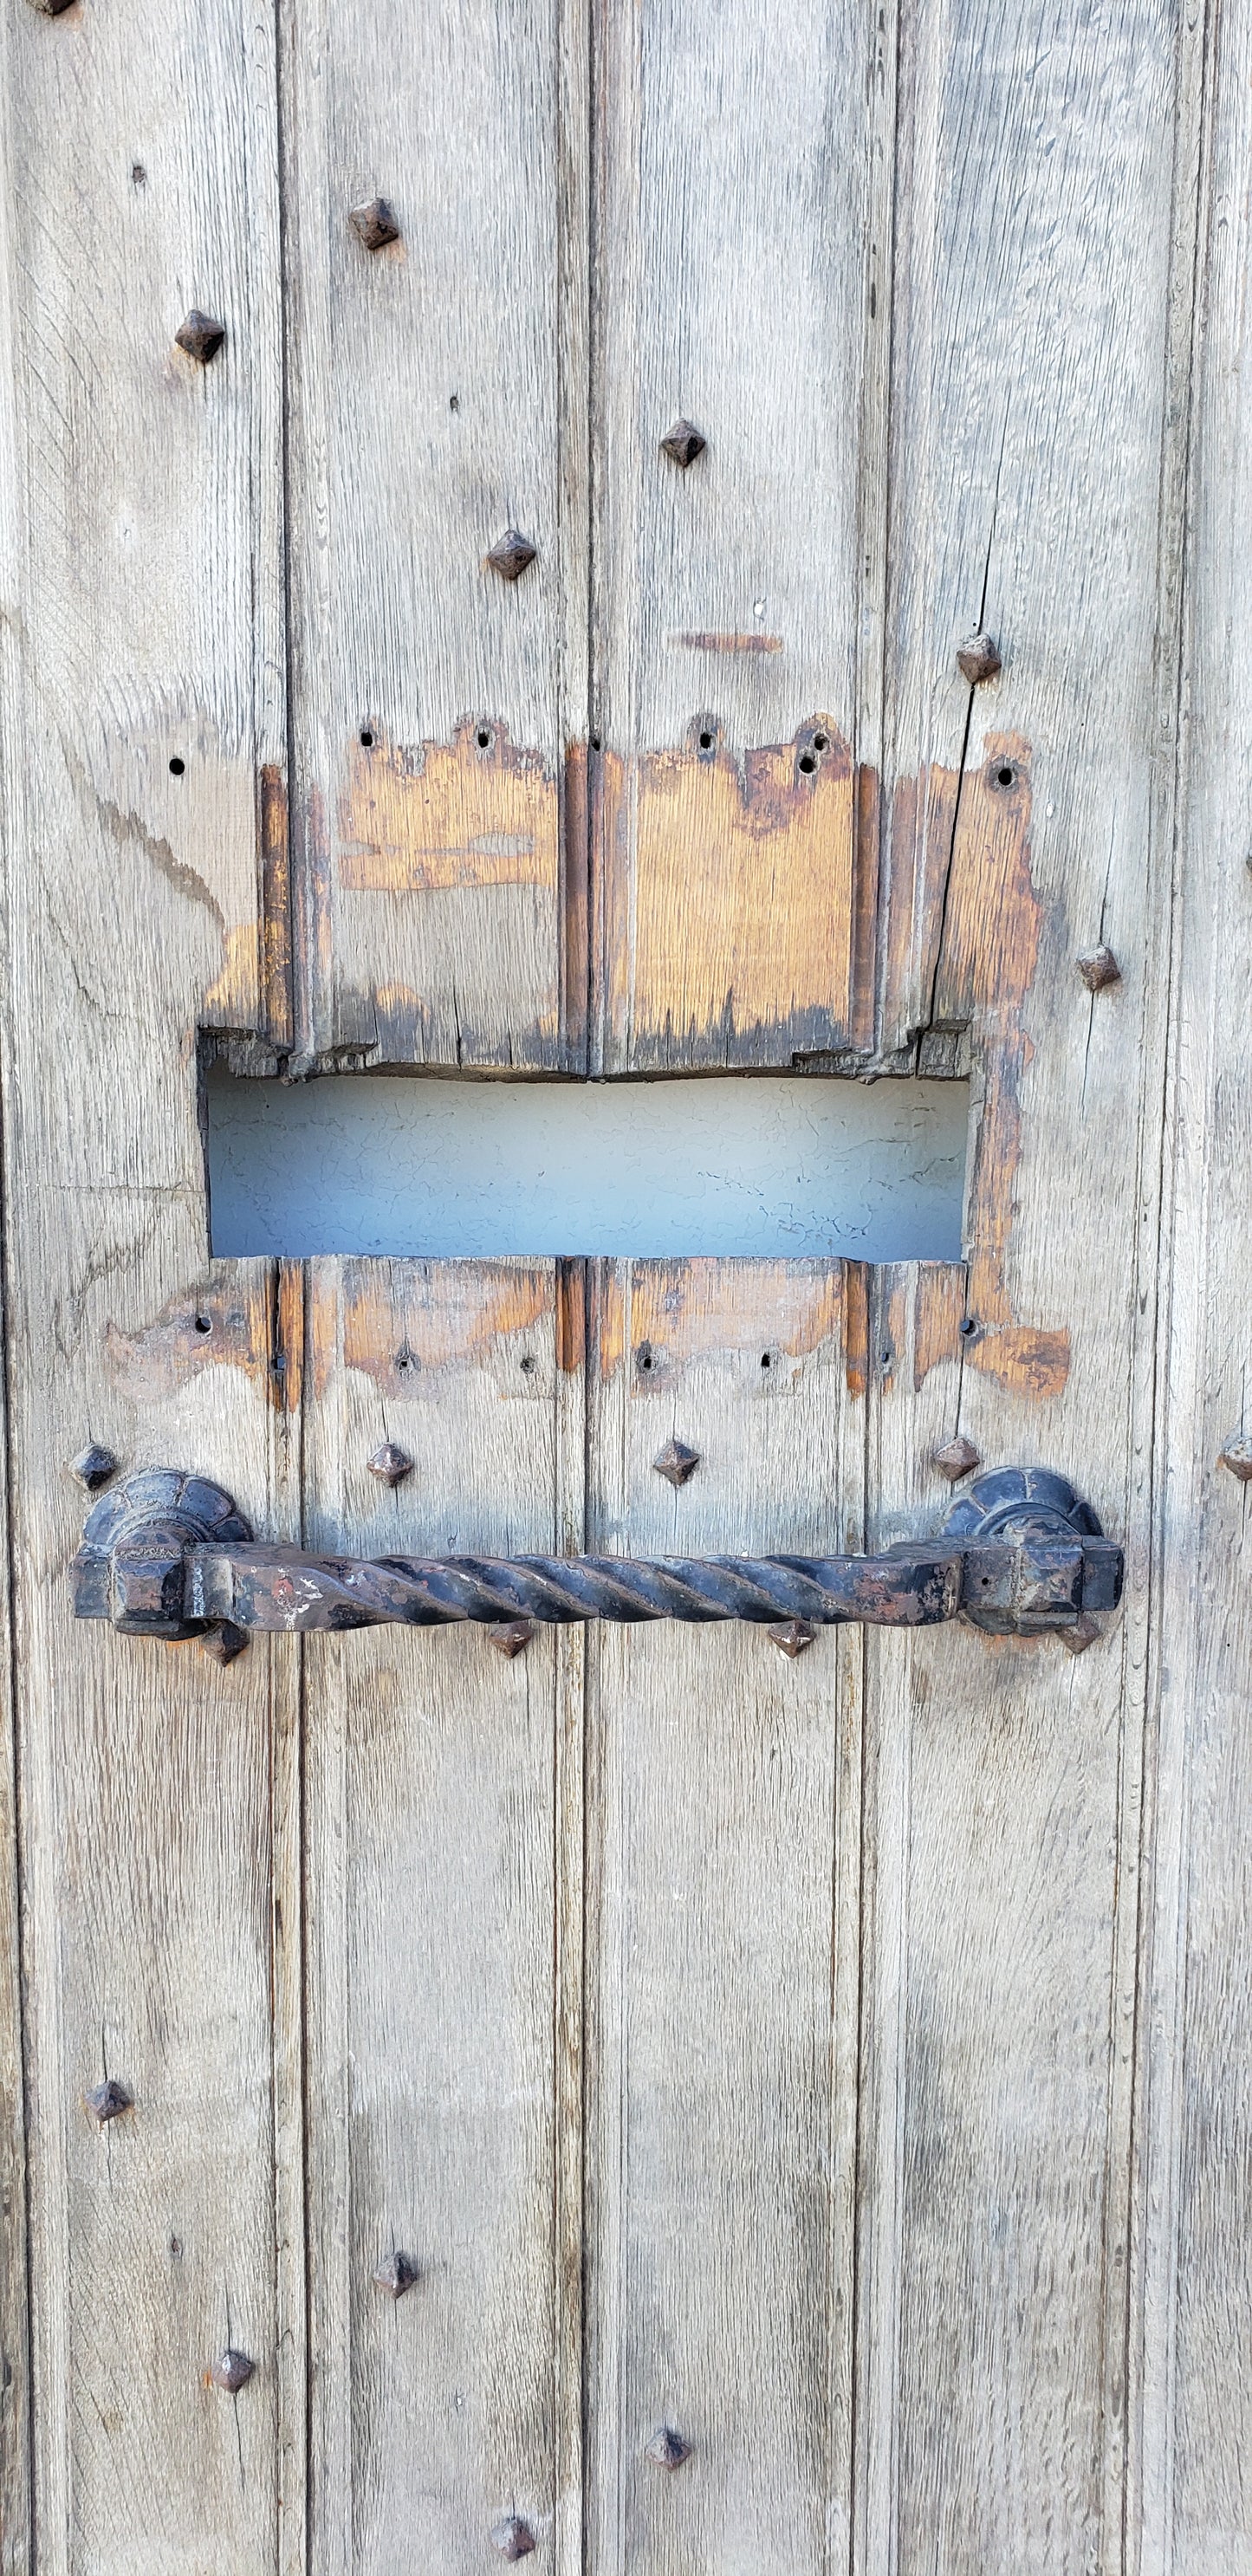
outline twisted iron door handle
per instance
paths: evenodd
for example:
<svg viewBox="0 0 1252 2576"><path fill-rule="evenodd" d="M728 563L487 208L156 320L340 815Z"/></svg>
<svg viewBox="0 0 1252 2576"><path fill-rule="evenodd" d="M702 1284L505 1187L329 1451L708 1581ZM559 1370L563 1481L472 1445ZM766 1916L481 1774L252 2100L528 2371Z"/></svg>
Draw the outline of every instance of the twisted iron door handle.
<svg viewBox="0 0 1252 2576"><path fill-rule="evenodd" d="M678 1558L516 1556L511 1559L318 1556L280 1545L255 1545L249 1526L223 1488L183 1471L155 1469L133 1475L92 1507L73 1567L75 1615L109 1620L120 1632L177 1640L228 1627L238 1632L340 1631L381 1624L644 1622L657 1620L930 1626L964 1615L991 1632L1022 1635L1071 1630L1120 1600L1123 1556L1067 1480L1051 1471L1002 1469L980 1477L954 1507L940 1537L865 1555Z"/></svg>

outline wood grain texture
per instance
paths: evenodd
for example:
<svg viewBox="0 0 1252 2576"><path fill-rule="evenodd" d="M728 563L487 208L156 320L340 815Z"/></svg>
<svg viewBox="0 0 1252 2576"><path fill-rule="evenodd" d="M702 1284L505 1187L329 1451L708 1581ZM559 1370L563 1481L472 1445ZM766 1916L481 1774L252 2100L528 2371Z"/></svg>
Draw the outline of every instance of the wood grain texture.
<svg viewBox="0 0 1252 2576"><path fill-rule="evenodd" d="M585 736L586 595L584 38L580 12L468 10L449 0L415 14L391 0L348 11L319 3L284 15L293 634L293 880L302 974L297 1048L306 1056L550 1068L581 1055L586 954L565 990L563 939L566 742ZM350 221L350 209L381 194L394 211L400 238L371 253ZM519 580L502 580L485 558L511 527L537 550Z"/></svg>
<svg viewBox="0 0 1252 2576"><path fill-rule="evenodd" d="M1247 646L1252 610L1242 532L1249 503L1248 163L1252 25L1242 5L1215 14L1203 86L1194 78L1186 164L1203 178L1198 295L1182 282L1178 323L1195 351L1175 943L1175 996L1170 1038L1167 1143L1171 1174L1160 1273L1163 1320L1156 1429L1158 1616L1153 1655L1159 1751L1149 1847L1154 1863L1143 1943L1142 2071L1132 2351L1132 2451L1127 2514L1145 2576L1233 2576L1251 2563L1252 2293L1248 2262L1252 2023L1249 2007L1249 1820L1252 1810L1247 1718L1250 1540L1249 1489L1219 1458L1252 1418L1247 1281L1252 1090L1246 999L1252 963L1252 876L1248 873L1249 705Z"/></svg>
<svg viewBox="0 0 1252 2576"><path fill-rule="evenodd" d="M225 0L209 8L76 10L56 19L16 9L5 16L3 630L6 1234L16 1499L14 1541L33 2323L33 2477L40 2564L53 2572L217 2565L269 2575L278 2554L270 1803L271 1655L221 1670L194 1648L128 1652L119 1638L75 1631L64 1577L86 1504L65 1465L93 1438L129 1465L190 1454L262 1521L284 1526L283 1428L266 1365L272 1281L264 1264L209 1277L196 1103L197 1023L267 1036L258 928L263 909L257 778L282 755L277 206L272 29L263 10ZM180 1370L166 1331L163 1383L138 1393L110 1370L110 1332L129 1348L181 1297L187 1349L219 1331L199 1299L221 1297L225 1347ZM225 346L204 366L172 345L193 303L225 323ZM257 2372L236 2400L204 2382L228 2340L247 2348ZM107 2074L126 2085L134 2107L98 2130L82 2097Z"/></svg>
<svg viewBox="0 0 1252 2576"><path fill-rule="evenodd" d="M876 17L856 0L747 14L731 0L696 13L667 0L638 11L597 10L597 335L594 354L594 766L604 747L593 824L594 1065L605 1070L789 1063L795 1051L848 1047L856 839L848 766L861 696L861 477L857 443L871 290L882 254L877 105L867 118ZM659 449L676 417L692 420L707 445L685 472Z"/></svg>
<svg viewBox="0 0 1252 2576"><path fill-rule="evenodd" d="M1169 683L1182 468L1171 298L1195 211L1173 169L1180 75L1175 14L1152 1L1101 24L1030 2L999 13L911 10L900 26L886 771L899 787L885 825L883 1050L929 1028L968 1029L979 1111L962 1313L952 1276L884 1274L872 1316L871 1537L882 1544L944 1506L930 1450L960 1429L989 1461L1045 1462L1069 1471L1131 1550L1136 1579L1123 1623L1072 1664L1058 1648L868 1640L867 1918L856 2567L1036 2566L1083 2575L1121 2567L1131 2037L1140 1822L1153 1284L1171 802ZM999 640L1003 675L973 692L956 672L956 645L982 624ZM1123 981L1092 996L1073 959L1103 939L1117 953ZM1023 797L1012 901L1001 797Z"/></svg>
<svg viewBox="0 0 1252 2576"><path fill-rule="evenodd" d="M309 1651L306 1803L309 2009L312 2566L319 2572L409 2567L413 2556L467 2571L491 2563L491 2530L516 2514L535 2536L537 2567L578 2564L579 2121L581 1697L568 1643L542 1631L511 1661L479 1629L321 1637ZM569 1370L561 1365L555 1264L321 1263L310 1268L306 1507L307 1542L370 1553L551 1548L563 1523L558 1481ZM385 1437L414 1459L412 1474L390 1491L366 1465ZM417 2267L418 2281L394 2302L372 2276L397 2251Z"/></svg>
<svg viewBox="0 0 1252 2576"><path fill-rule="evenodd" d="M785 2570L840 2562L849 2526L859 1847L859 1644L830 1629L792 1661L759 1629L593 1631L588 1638L588 2540L595 2566L649 2569L722 2562ZM860 1543L861 1407L846 1399L845 1292L838 1263L598 1264L592 1280L588 1542L612 1552L814 1549ZM652 1464L671 1435L700 1452L699 1468L677 1491ZM667 2429L691 2449L672 2470L648 2453Z"/></svg>

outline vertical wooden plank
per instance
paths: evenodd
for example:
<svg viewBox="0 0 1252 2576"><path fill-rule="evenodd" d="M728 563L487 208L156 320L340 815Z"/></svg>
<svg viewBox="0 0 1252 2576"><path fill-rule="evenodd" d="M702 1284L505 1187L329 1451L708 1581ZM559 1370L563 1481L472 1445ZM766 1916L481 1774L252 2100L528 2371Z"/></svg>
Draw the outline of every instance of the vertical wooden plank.
<svg viewBox="0 0 1252 2576"><path fill-rule="evenodd" d="M1252 2556L1252 2498L1248 2462L1252 2306L1247 2259L1250 2124L1249 1835L1252 1795L1247 1738L1250 1506L1246 1473L1252 1417L1247 1288L1249 1131L1252 1119L1246 997L1252 964L1252 879L1248 876L1249 600L1243 533L1249 497L1247 280L1250 245L1247 181L1252 28L1244 6L1213 12L1203 116L1203 233L1198 278L1186 651L1181 700L1182 779L1167 1137L1170 1173L1161 1262L1163 1324L1156 1427L1159 1749L1151 1828L1152 1906L1145 1909L1142 2075L1132 2352L1133 2445L1129 2516L1141 2568L1155 2576L1233 2576Z"/></svg>
<svg viewBox="0 0 1252 2576"><path fill-rule="evenodd" d="M885 48L876 13L851 0L746 13L732 0L693 12L671 0L651 0L642 11L597 11L598 289L595 354L594 681L596 1064L609 1071L775 1063L860 1042L853 998L858 960L855 758L877 758L876 704L881 652L878 517L866 525L856 426L867 404L865 354L881 355L876 289L890 209L880 123ZM660 443L685 422L706 442L686 469ZM877 493L879 448L868 438L865 472Z"/></svg>
<svg viewBox="0 0 1252 2576"><path fill-rule="evenodd" d="M1059 1646L950 1637L870 1640L865 2185L861 2287L861 2568L1041 2564L1082 2573L1121 2566L1126 2246L1143 1733L1144 1593L1168 853L1185 374L1171 333L1175 280L1184 275L1195 207L1174 158L1189 35L1157 0L1092 21L1046 2L998 14L924 9L906 23L902 48L892 457L889 952L881 1043L969 1047L977 1090L964 1274L899 1274L882 1282L871 1469L871 1533L883 1541L939 1523L948 1495L931 1453L960 1426L988 1464L1049 1464L1069 1473L1132 1553L1126 1617L1072 1664ZM981 624L998 640L1003 675L973 691L956 671L956 646ZM1092 994L1075 961L1105 941L1122 980Z"/></svg>
<svg viewBox="0 0 1252 2576"><path fill-rule="evenodd" d="M135 1463L185 1463L220 1478L259 1521L281 1526L281 1431L273 1402L271 1277L263 1264L210 1270L196 1099L198 1026L266 1038L258 779L282 754L277 211L273 24L251 0L205 8L76 10L54 19L23 7L5 17L3 691L6 896L4 1068L23 1920L33 2309L33 2460L40 2563L55 2571L200 2563L268 2571L277 2551L269 1752L274 1660L264 1648L223 1671L203 1655L74 1627L66 1575L87 1502L65 1466L92 1439ZM173 344L192 305L225 325L225 345L205 364ZM227 2341L256 2360L254 2380L233 2399L204 2379ZM124 2083L134 2107L97 2129L82 2099L107 2073Z"/></svg>
<svg viewBox="0 0 1252 2576"><path fill-rule="evenodd" d="M792 1660L760 1628L663 1626L601 1630L594 1638L588 1726L588 2542L597 2567L665 2568L723 2560L780 2570L840 2563L849 2522L852 2243L856 2115L859 1643L829 1629ZM846 1394L848 1302L840 1264L697 1261L600 1265L593 1308L589 1523L595 1546L632 1553L809 1550L859 1542L863 1429ZM701 1455L693 1476L676 1490L653 1464L673 1436ZM656 2451L667 2432L691 2455L672 2467Z"/></svg>
<svg viewBox="0 0 1252 2576"><path fill-rule="evenodd" d="M295 892L301 979L301 1055L544 1069L582 1061L585 1016L585 903L578 829L567 886L565 758L586 725L585 43L580 9L471 13L449 0L415 14L392 0L364 0L350 11L320 4L284 13L291 502ZM511 530L536 551L517 579L502 578L488 558ZM352 213L381 199L397 235L371 249ZM562 962L567 908L573 954Z"/></svg>
<svg viewBox="0 0 1252 2576"><path fill-rule="evenodd" d="M424 2560L466 2571L490 2563L491 2535L516 2515L535 2541L537 2567L578 2562L577 2457L570 2459L570 2299L577 2339L577 2245L570 2242L570 2142L555 2135L560 2117L577 2119L579 1893L564 1882L576 1854L580 1712L563 1645L543 1630L511 1661L483 1630L379 1631L317 1639L308 1663L307 1840L313 2566L319 2573ZM557 1437L566 1402L553 1263L316 1263L310 1273L306 1437L306 1525L311 1545L369 1553L550 1549L560 1526ZM385 1438L403 1447L414 1468L392 1491L367 1465ZM418 2278L394 2299L375 2275L400 2255Z"/></svg>

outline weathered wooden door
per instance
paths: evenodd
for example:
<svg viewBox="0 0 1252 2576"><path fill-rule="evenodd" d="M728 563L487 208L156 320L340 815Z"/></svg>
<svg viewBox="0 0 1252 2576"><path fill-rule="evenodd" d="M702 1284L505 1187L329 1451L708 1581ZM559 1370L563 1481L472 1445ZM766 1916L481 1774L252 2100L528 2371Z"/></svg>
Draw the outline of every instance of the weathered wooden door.
<svg viewBox="0 0 1252 2576"><path fill-rule="evenodd" d="M6 0L3 391L4 1056L12 1724L4 1797L2 2566L109 2576L483 2569L533 2549L538 2568L854 2576L1230 2576L1252 2568L1247 1651L1249 769L1248 6L1064 0L704 0L424 0ZM197 1099L206 1064L279 1074L380 1065L605 1079L716 1069L971 1079L966 1260L880 1272L831 1262L212 1261ZM348 1552L829 1553L933 1533L961 1439L987 1463L1063 1470L1128 1549L1125 1610L1068 1641L834 1626L790 1656L759 1625L542 1628L511 1658L479 1626L253 1640L233 1661L74 1620L68 1571L94 1484L160 1466L218 1479L264 1539ZM686 1482L655 1470L670 1440L699 1458ZM370 1469L387 1442L413 1462L394 1486Z"/></svg>

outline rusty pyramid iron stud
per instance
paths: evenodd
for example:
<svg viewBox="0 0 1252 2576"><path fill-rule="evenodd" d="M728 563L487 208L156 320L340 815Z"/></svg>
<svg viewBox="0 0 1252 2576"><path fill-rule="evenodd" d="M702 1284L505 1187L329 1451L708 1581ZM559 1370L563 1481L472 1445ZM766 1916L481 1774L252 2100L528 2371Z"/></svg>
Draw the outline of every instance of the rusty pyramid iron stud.
<svg viewBox="0 0 1252 2576"><path fill-rule="evenodd" d="M1219 1462L1242 1483L1252 1480L1252 1437L1239 1433L1231 1436L1224 1445L1219 1454Z"/></svg>
<svg viewBox="0 0 1252 2576"><path fill-rule="evenodd" d="M1062 1644L1071 1655L1076 1656L1086 1651L1103 1633L1101 1622L1090 1614L1082 1613L1069 1625L1058 1632Z"/></svg>
<svg viewBox="0 0 1252 2576"><path fill-rule="evenodd" d="M234 1660L247 1648L249 1641L248 1633L229 1619L224 1619L201 1637L202 1651L224 1668Z"/></svg>
<svg viewBox="0 0 1252 2576"><path fill-rule="evenodd" d="M246 2354L234 2347L227 2347L210 2366L207 2376L211 2384L234 2395L245 2386L254 2373L256 2365Z"/></svg>
<svg viewBox="0 0 1252 2576"><path fill-rule="evenodd" d="M504 1657L513 1660L523 1652L535 1634L534 1623L524 1617L510 1621L492 1623L487 1630L490 1644Z"/></svg>
<svg viewBox="0 0 1252 2576"><path fill-rule="evenodd" d="M959 1434L932 1452L932 1463L947 1480L953 1484L981 1463L981 1455L973 1443L964 1434Z"/></svg>
<svg viewBox="0 0 1252 2576"><path fill-rule="evenodd" d="M504 2558L514 2562L533 2552L536 2546L535 2536L528 2524L517 2515L509 2515L496 2524L491 2531L492 2544Z"/></svg>
<svg viewBox="0 0 1252 2576"><path fill-rule="evenodd" d="M101 1489L115 1473L119 1463L115 1455L107 1448L98 1444L91 1444L70 1463L69 1471L87 1491L93 1493Z"/></svg>
<svg viewBox="0 0 1252 2576"><path fill-rule="evenodd" d="M400 238L401 228L390 204L380 196L350 209L350 222L367 251L372 253Z"/></svg>
<svg viewBox="0 0 1252 2576"><path fill-rule="evenodd" d="M226 336L225 325L194 307L186 316L174 336L176 344L190 356L203 364L209 363L222 347Z"/></svg>
<svg viewBox="0 0 1252 2576"><path fill-rule="evenodd" d="M1078 973L1089 990L1094 993L1121 980L1121 971L1114 953L1104 944L1093 950L1079 955L1075 961Z"/></svg>
<svg viewBox="0 0 1252 2576"><path fill-rule="evenodd" d="M368 1460L368 1472L394 1489L412 1472L414 1462L407 1452L388 1440Z"/></svg>
<svg viewBox="0 0 1252 2576"><path fill-rule="evenodd" d="M962 675L971 686L976 686L997 676L1002 667L1001 655L993 638L987 632L980 632L964 642L957 652L957 662Z"/></svg>
<svg viewBox="0 0 1252 2576"><path fill-rule="evenodd" d="M486 562L500 577L514 583L536 558L536 548L527 538L511 526L488 552Z"/></svg>
<svg viewBox="0 0 1252 2576"><path fill-rule="evenodd" d="M133 2098L117 2079L109 2079L83 2094L84 2104L93 2119L102 2128L133 2107Z"/></svg>
<svg viewBox="0 0 1252 2576"><path fill-rule="evenodd" d="M374 2269L373 2280L394 2300L399 2300L419 2279L419 2269L405 2254L395 2251Z"/></svg>
<svg viewBox="0 0 1252 2576"><path fill-rule="evenodd" d="M684 471L688 468L706 447L706 439L688 419L679 418L660 442L660 450Z"/></svg>
<svg viewBox="0 0 1252 2576"><path fill-rule="evenodd" d="M771 1624L765 1632L774 1646L790 1659L795 1660L814 1642L816 1631L811 1622L799 1617L787 1621Z"/></svg>
<svg viewBox="0 0 1252 2576"><path fill-rule="evenodd" d="M645 2447L647 2457L659 2466L672 2471L681 2466L691 2456L691 2446L674 2429L662 2425L655 2431Z"/></svg>
<svg viewBox="0 0 1252 2576"><path fill-rule="evenodd" d="M676 1438L671 1438L652 1462L655 1471L677 1488L687 1484L700 1462L700 1454Z"/></svg>

